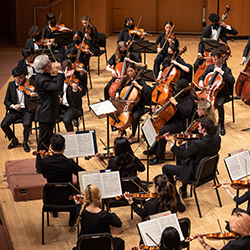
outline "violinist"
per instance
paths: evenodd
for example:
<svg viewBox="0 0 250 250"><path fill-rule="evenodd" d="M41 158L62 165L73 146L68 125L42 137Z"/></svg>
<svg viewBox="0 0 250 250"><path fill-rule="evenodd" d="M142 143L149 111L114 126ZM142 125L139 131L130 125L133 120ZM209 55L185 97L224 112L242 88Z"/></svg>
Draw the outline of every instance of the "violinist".
<svg viewBox="0 0 250 250"><path fill-rule="evenodd" d="M119 228L122 226L122 222L116 214L111 212L102 210L102 206L101 193L98 187L94 184L90 184L86 186L84 193L84 202L83 206L77 205L77 211L79 211L79 215L77 223L81 224L81 230L79 236L85 234L107 233L111 233L110 226ZM124 250L125 246L124 247L124 242L121 238L117 237L113 237L114 243L114 250ZM80 203L77 200L76 203ZM72 249L76 250L76 247Z"/></svg>
<svg viewBox="0 0 250 250"><path fill-rule="evenodd" d="M166 56L167 56L168 52L168 47L173 44L175 45L178 50L179 46L179 42L176 38L173 32L171 31L173 27L173 23L171 21L167 21L164 26L165 32L164 32L161 34L159 36L156 41L157 45L161 44L159 45L161 46L157 49L158 53L158 54L154 61L154 71L155 77L157 77L159 73L160 69L160 66ZM166 41L167 37L169 39Z"/></svg>
<svg viewBox="0 0 250 250"><path fill-rule="evenodd" d="M195 103L192 95L188 89L187 91L183 93L175 99L172 95L169 101L172 103L169 105L174 105L177 109L175 113L165 124L160 130L159 135L162 135L169 131L171 134L178 133L185 131L187 119L190 123L195 106ZM149 165L156 165L164 162L164 155L166 144L166 140L161 138L157 144L149 150L149 155L156 154L154 159L150 160ZM189 86L188 80L182 78L177 81L174 85L174 95L175 95ZM143 154L147 154L147 151L144 151Z"/></svg>
<svg viewBox="0 0 250 250"><path fill-rule="evenodd" d="M68 82L64 81L63 90L59 92L60 99L59 118L63 118L63 122L67 131L68 132L73 131L73 126L72 122L73 120L77 120L79 117L83 115L82 102L82 97L85 95L86 91L86 83L84 87L83 85L84 81L81 80L81 75L79 72L75 71L72 77L71 76L67 78L66 77L67 81ZM62 71L65 71L66 67L70 70L72 69L72 65L71 61L67 60L65 60L62 64Z"/></svg>
<svg viewBox="0 0 250 250"><path fill-rule="evenodd" d="M223 104L229 101L230 101L230 96L233 92L233 87L235 80L232 73L230 68L223 64L221 68L219 67L222 61L223 60L222 55L219 49L214 49L211 53L212 61L213 59L213 64L208 66L204 73L203 73L199 79L199 86L202 90L204 87L203 82L208 73L217 71L222 77L225 84L223 88L217 93L217 100L218 98L217 106L219 118L220 130L220 134L223 135L226 133L224 125L224 108ZM206 86L206 90L209 91L211 90L213 85L211 86Z"/></svg>
<svg viewBox="0 0 250 250"><path fill-rule="evenodd" d="M247 208L247 212L250 216L250 189L241 196L240 197L236 196L229 190L228 186L223 183L222 182L222 186L228 194L233 200L238 205L239 205L247 201L248 201Z"/></svg>
<svg viewBox="0 0 250 250"><path fill-rule="evenodd" d="M129 17L128 16L125 20L124 24L124 28L120 31L117 42L118 43L121 41L127 42L131 42L141 40L145 39L144 38L145 34L143 34L140 36L136 34L130 34L129 32L130 30L134 30L135 26L133 18ZM131 47L129 51L137 58L135 61L140 62L141 60L141 55L140 53L132 52L132 48Z"/></svg>
<svg viewBox="0 0 250 250"><path fill-rule="evenodd" d="M24 85L25 79L23 70L19 67L15 67L12 71L12 75L15 81L10 81L7 90L5 97L4 103L7 111L5 116L1 123L1 127L3 131L11 142L6 148L11 149L17 146L19 142L17 138L15 137L10 125L14 123L17 119L22 119L23 127L23 147L25 152L30 152L30 148L28 144L28 140L31 129L32 122L34 115L33 113L28 111L28 101L30 97L24 90ZM30 95L33 96L33 94Z"/></svg>
<svg viewBox="0 0 250 250"><path fill-rule="evenodd" d="M36 57L34 61L34 66L36 73L35 81L36 83L36 88L38 96L38 101L35 114L35 120L39 122L39 135L37 151L43 150L47 150L49 146L50 139L53 134L53 129L55 125L55 122L59 114L59 108L58 91L62 91L65 78L71 76L74 72L74 70L68 71L66 67L64 74L62 71L61 64L55 61L55 67L58 71L57 77L54 80L50 74L52 68L52 64L47 55L43 54ZM36 165L36 169L37 173L41 173L41 168L40 164L41 158L39 154L37 154Z"/></svg>
<svg viewBox="0 0 250 250"><path fill-rule="evenodd" d="M42 30L42 38L45 39L49 39L50 41L50 42L54 43L55 41L54 34L54 30L53 32L52 27L55 27L56 25L56 18L54 14L50 13L48 14L47 14L46 18L47 24ZM48 44L49 47L53 46L50 44Z"/></svg>
<svg viewBox="0 0 250 250"><path fill-rule="evenodd" d="M220 148L221 140L219 135L214 134L214 130L215 126L214 122L211 118L207 117L201 119L198 128L199 133L204 136L199 140L193 140L187 148L178 147L173 143L168 134L164 134L165 138L169 144L171 151L180 158L177 163L179 165L174 165L168 164L164 165L162 169L163 173L167 175L170 181L173 185L175 183L174 179L174 175L178 176L183 184L179 189L183 199L187 197L187 185L188 181L194 177L196 173L195 172L196 168L201 160L205 157L210 156L216 155ZM179 196L179 194L176 195Z"/></svg>
<svg viewBox="0 0 250 250"><path fill-rule="evenodd" d="M84 169L79 166L73 159L69 159L63 155L66 146L65 143L65 139L62 135L58 134L55 134L51 137L50 142L50 148L53 153L53 155L48 157L49 158L43 158L41 161L41 167L42 173L44 178L46 178L48 183L57 183L68 182L73 183L72 174L73 176L73 174L77 176L79 171L84 171ZM76 212L70 212L69 226L74 226L76 219ZM53 217L58 217L58 213L57 212L53 212Z"/></svg>
<svg viewBox="0 0 250 250"><path fill-rule="evenodd" d="M39 27L37 26L32 26L29 31L29 33L28 33L30 37L26 42L25 47L27 47L27 46L33 49L34 50L36 50L40 48L41 46L36 43L40 41L42 37L41 36L41 31Z"/></svg>
<svg viewBox="0 0 250 250"><path fill-rule="evenodd" d="M128 46L124 41L120 41L117 45L116 51L115 52L108 61L108 66L107 64L106 70L112 72L112 78L106 86L105 85L104 92L104 96L105 100L108 100L109 98L109 89L112 83L116 81L117 77L119 77L116 71L115 70L117 64L119 63L123 63L125 58L126 58L126 60L127 64L133 62L131 63L135 63L136 67L142 67L142 63L135 61L138 60L137 57L135 57L133 53L129 56L126 56L128 52L127 50ZM111 68L113 65L113 69ZM123 72L119 72L120 74ZM124 79L120 79L121 81Z"/></svg>
<svg viewBox="0 0 250 250"><path fill-rule="evenodd" d="M139 77L137 81L134 81L134 80L138 73L136 66L134 63L129 63L127 67L127 77L123 80L116 93L116 96L118 99L122 90L125 86L129 86L133 83L135 88L137 88L141 93L141 97L138 103L134 106L132 111L133 115L132 126L132 133L129 138L129 142L132 143L135 136L136 130L139 123L139 121L144 112L144 106L146 101L150 100L152 91L151 87L146 84L144 80L140 78ZM117 136L121 136L127 132L124 130L119 130L119 135Z"/></svg>
<svg viewBox="0 0 250 250"><path fill-rule="evenodd" d="M171 211L171 213L176 213L177 211L181 212L185 212L185 207L178 198L177 200L176 198L174 185L170 182L165 174L161 174L156 176L155 176L153 180L153 193L157 194L157 197L146 200L146 201L143 208L138 207L134 202L132 197L129 192L125 192L124 195L125 198L131 206L135 212L136 213L144 220L145 220L149 217L148 216L166 211Z"/></svg>
<svg viewBox="0 0 250 250"><path fill-rule="evenodd" d="M250 35L249 35L247 44L246 45L243 52L243 57L241 63L242 65L245 64L250 50Z"/></svg>
<svg viewBox="0 0 250 250"><path fill-rule="evenodd" d="M84 27L82 33L83 34L85 43L89 46L91 53L92 51L94 55L98 55L100 51L100 50L98 42L98 32L95 26L92 25L90 18L88 15L84 15L81 20L83 27Z"/></svg>
<svg viewBox="0 0 250 250"><path fill-rule="evenodd" d="M202 64L204 59L203 60L204 54L204 46L202 42L203 40L203 38L208 38L215 39L218 32L219 27L221 26L220 36L220 40L225 43L227 43L227 34L236 35L238 34L238 31L224 22L220 22L219 24L220 17L218 14L212 13L209 15L209 19L211 23L211 24L205 27L204 27L198 48L198 56L193 66L194 66L194 74L198 68L198 66Z"/></svg>
<svg viewBox="0 0 250 250"><path fill-rule="evenodd" d="M25 76L30 75L35 75L35 70L33 66L34 56L34 50L30 47L26 46L28 47L23 48L22 53L23 59L19 60L17 66L18 67L22 68L23 71Z"/></svg>
<svg viewBox="0 0 250 250"><path fill-rule="evenodd" d="M229 220L229 222L226 228L226 229L239 235L240 236L235 239L230 241L220 250L233 250L235 249L240 250L244 250L249 249L250 241L250 215L247 214L244 210L237 208L235 208ZM197 239L202 246L205 250L214 250L216 249L207 244L203 238L203 237L198 234L197 235Z"/></svg>

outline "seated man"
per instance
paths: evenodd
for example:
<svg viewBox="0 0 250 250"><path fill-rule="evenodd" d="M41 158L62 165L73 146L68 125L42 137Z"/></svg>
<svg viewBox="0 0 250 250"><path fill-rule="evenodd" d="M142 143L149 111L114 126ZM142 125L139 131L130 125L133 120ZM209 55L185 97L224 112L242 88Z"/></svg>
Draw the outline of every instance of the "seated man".
<svg viewBox="0 0 250 250"><path fill-rule="evenodd" d="M23 71L25 76L28 75L35 75L35 71L33 67L34 55L34 50L30 47L26 46L28 47L23 48L22 53L23 59L20 59L18 62L17 66L21 68L22 68Z"/></svg>
<svg viewBox="0 0 250 250"><path fill-rule="evenodd" d="M203 135L202 139L193 140L187 148L175 146L167 134L164 135L166 140L168 141L172 152L177 155L177 165L173 165L167 164L162 167L163 173L167 175L171 183L174 184L174 180L173 175L175 175L179 177L183 183L179 190L182 194L182 198L186 198L187 196L186 192L187 186L188 181L195 175L195 171L196 167L203 158L208 156L212 156L217 154L220 148L221 140L220 136L218 134L214 134L214 130L215 126L214 122L211 118L207 117L201 119L198 128L199 133Z"/></svg>
<svg viewBox="0 0 250 250"><path fill-rule="evenodd" d="M46 178L48 183L51 182L68 182L73 183L72 177L72 173L73 174L77 175L79 171L84 171L84 169L82 168L76 163L71 159L69 159L63 155L63 153L65 149L65 139L62 135L58 134L56 134L51 137L50 142L50 147L53 153L53 155L47 158L43 158L41 161L41 167L43 176ZM76 214L71 212L69 222L69 226L73 226L75 224L75 220ZM58 217L57 213L53 213L53 217Z"/></svg>
<svg viewBox="0 0 250 250"><path fill-rule="evenodd" d="M14 135L14 133L10 127L10 125L14 123L17 119L22 119L23 127L24 127L23 134L23 146L25 152L30 152L30 148L27 143L31 129L32 120L34 114L28 111L28 103L29 97L36 96L33 92L30 96L25 93L23 85L25 81L23 70L19 67L15 67L12 71L12 76L14 77L14 81L9 82L4 102L7 110L6 116L4 118L1 124L2 129L8 138L12 142L8 145L8 149L11 149L18 145L18 139Z"/></svg>

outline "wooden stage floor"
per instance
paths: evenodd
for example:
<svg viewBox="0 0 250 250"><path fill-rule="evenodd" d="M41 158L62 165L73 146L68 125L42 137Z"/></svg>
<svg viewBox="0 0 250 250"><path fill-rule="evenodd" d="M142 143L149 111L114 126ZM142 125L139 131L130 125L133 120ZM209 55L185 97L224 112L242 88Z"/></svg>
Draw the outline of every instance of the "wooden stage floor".
<svg viewBox="0 0 250 250"><path fill-rule="evenodd" d="M30 153L25 153L21 145L11 150L7 150L8 140L4 137L4 133L0 131L0 138L1 142L0 147L0 188L1 206L13 246L15 250L39 249L58 250L71 249L76 243L76 228L71 228L67 226L68 222L68 214L64 213L59 214L59 218L51 218L49 227L45 226L45 245L41 245L41 222L42 200L38 200L23 202L14 202L5 177L5 160L25 159L35 157ZM178 214L178 218L187 217L191 220L191 235L198 233L209 233L218 231L217 219L219 219L223 229L225 225L224 221L229 219L231 212L234 207L234 203L224 190L219 190L222 201L222 208L219 207L215 192L211 188L211 184L209 183L198 188L197 193L203 218L199 218L194 197L188 197L183 202L186 207L186 211L182 214ZM222 146L220 151L219 170L219 181L225 181L229 179L223 160L229 153L240 148L246 149L250 148L249 135L250 131L242 132L241 130L250 126L249 107L239 100L235 100L235 110L236 120L234 124L232 120L231 103L225 104L225 121L226 135L222 137ZM136 227L136 223L140 222L140 218L134 214L134 219L130 221L130 207L119 208L111 209L121 218L123 225L120 229L112 228L112 235L125 239L126 249L130 249L139 244L139 236ZM89 91L91 103L99 102L99 98L103 98L103 89L111 77L109 72L105 70L105 60L103 55L101 58L101 72L99 77L97 74L97 58L91 58L91 73L93 89ZM95 129L98 141L98 148L99 152L104 152L103 146L99 140L101 138L106 144L106 119L99 119L88 109L86 96L83 105L85 113L86 130ZM232 56L228 62L228 66L231 68L236 79L240 71L244 69L240 64L242 53L246 43L246 40L227 41L232 51ZM193 64L196 58L199 39L199 36L189 36L179 35L180 46L187 45L187 51L182 57L188 63ZM102 167L96 159L94 158L88 161L80 159L80 165L87 170L98 169L102 169ZM117 35L112 35L107 40L108 59L114 53L117 39ZM1 121L5 114L5 108L3 103L8 81L7 81L0 91L0 101L1 105L0 114ZM150 166L150 180L156 175L162 173L161 169L163 164L156 166ZM147 54L147 58L148 68L152 70L155 54ZM35 133L30 136L29 144L32 152L36 149ZM139 158L145 158L142 153L146 148L145 141L135 153ZM16 135L22 142L22 125L16 125ZM218 249L223 247L223 241L207 242ZM191 244L191 249L203 249L195 239ZM145 173L139 173L139 177L143 180L146 180L146 170ZM166 151L166 157L172 157L167 144ZM9 75L11 75L11 70L17 63L15 61L9 70ZM131 146L134 150L138 147L138 143ZM155 35L148 40L154 41L157 36ZM111 140L111 145L116 135L116 131ZM61 123L61 132L65 130ZM246 203L240 207L246 208ZM128 130L128 136L132 133ZM178 181L177 186L181 185Z"/></svg>

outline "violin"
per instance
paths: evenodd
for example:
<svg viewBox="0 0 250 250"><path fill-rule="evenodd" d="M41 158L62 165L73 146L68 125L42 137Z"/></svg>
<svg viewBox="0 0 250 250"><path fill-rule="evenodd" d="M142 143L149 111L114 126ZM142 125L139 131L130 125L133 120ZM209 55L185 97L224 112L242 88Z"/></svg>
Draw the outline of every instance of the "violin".
<svg viewBox="0 0 250 250"><path fill-rule="evenodd" d="M230 183L223 183L226 184L230 184L231 187L237 190L245 189L249 189L250 187L250 180L245 180L247 181L241 180L234 180ZM222 187L222 183L218 183L220 184L210 186L215 189L220 187L221 185Z"/></svg>
<svg viewBox="0 0 250 250"><path fill-rule="evenodd" d="M96 156L100 159L104 159L113 157L114 155L115 157L115 153L96 153L96 155L94 156ZM86 155L85 160L89 160L93 157L91 156L87 156Z"/></svg>
<svg viewBox="0 0 250 250"><path fill-rule="evenodd" d="M75 45L78 50L80 50L80 51L85 53L88 54L90 53L91 55L94 54L90 51L89 46L90 45L87 45L83 40L82 43L78 45Z"/></svg>
<svg viewBox="0 0 250 250"><path fill-rule="evenodd" d="M87 72L84 68L84 64L82 62L81 64L79 60L77 60L73 63L72 64L72 68L73 68L78 71L82 71L87 74Z"/></svg>
<svg viewBox="0 0 250 250"><path fill-rule="evenodd" d="M202 138L202 135L200 134L184 133L176 133L178 134L174 134L173 137L176 140L190 140ZM160 135L162 136L156 136L155 139L157 140L164 139L164 135Z"/></svg>
<svg viewBox="0 0 250 250"><path fill-rule="evenodd" d="M141 92L136 88L135 88L133 83L132 82L130 86L125 86L122 90L120 95L122 100L112 100L112 102L117 109L116 113L112 115L109 116L109 123L114 126L118 129L120 130L124 130L130 126L132 122L133 118L132 117L132 110L134 106L138 103L141 97ZM136 81L140 76L145 70L146 70L147 66L146 63L134 79L131 81Z"/></svg>
<svg viewBox="0 0 250 250"><path fill-rule="evenodd" d="M172 64L169 66L163 71L161 80L160 81L158 86L153 90L151 100L152 98L152 101L158 104L163 105L167 103L170 98L173 94L173 89L171 83L174 82L174 83L180 78L181 74L181 72L174 67L174 63L170 63ZM178 60L176 59L182 54L186 52L187 48L185 45L175 58L174 60Z"/></svg>
<svg viewBox="0 0 250 250"><path fill-rule="evenodd" d="M48 153L46 150L41 150L39 151L34 151L33 150L32 155L36 155L39 154L46 157L54 155L52 154L54 153L49 151Z"/></svg>
<svg viewBox="0 0 250 250"><path fill-rule="evenodd" d="M160 248L157 246L149 246L143 245L145 246L141 246L140 249L151 250L157 250ZM134 247L130 250L138 250L138 248L136 247Z"/></svg>
<svg viewBox="0 0 250 250"><path fill-rule="evenodd" d="M154 198L158 196L157 194L153 193L132 193L130 194L133 198L138 199L143 199ZM124 198L124 193L123 195L117 196L116 195L116 200L121 200L119 199Z"/></svg>
<svg viewBox="0 0 250 250"><path fill-rule="evenodd" d="M69 32L74 31L72 29L68 28L63 24L58 24L58 22L55 26L51 27L51 29L54 33L54 31L65 32Z"/></svg>
<svg viewBox="0 0 250 250"><path fill-rule="evenodd" d="M129 30L129 34L134 35L135 34L139 36L144 35L153 36L151 34L144 31L144 29L140 29L135 26L134 29L135 30Z"/></svg>
<svg viewBox="0 0 250 250"><path fill-rule="evenodd" d="M169 34L165 36L165 38L169 43L169 45L175 44L175 41L176 37L174 33L173 32L169 33Z"/></svg>
<svg viewBox="0 0 250 250"><path fill-rule="evenodd" d="M70 195L69 198L69 200L74 200L75 199L81 203L82 205L85 201L84 202L84 198L74 195Z"/></svg>
<svg viewBox="0 0 250 250"><path fill-rule="evenodd" d="M49 40L51 39L41 39L41 40L36 42L37 45L41 45L48 46L50 44L55 46L57 45Z"/></svg>
<svg viewBox="0 0 250 250"><path fill-rule="evenodd" d="M82 89L79 85L79 81L75 75L70 76L72 77L66 78L64 82L70 86L73 87L73 84L76 84L79 90L82 91Z"/></svg>
<svg viewBox="0 0 250 250"><path fill-rule="evenodd" d="M213 239L229 240L235 238L239 237L237 236L239 235L233 232L228 232L230 233L216 233L202 234L198 235L202 237L205 236L207 240L208 239L215 240ZM193 240L198 238L198 237L196 234L195 236L189 237L187 237L185 241L187 242L191 242Z"/></svg>

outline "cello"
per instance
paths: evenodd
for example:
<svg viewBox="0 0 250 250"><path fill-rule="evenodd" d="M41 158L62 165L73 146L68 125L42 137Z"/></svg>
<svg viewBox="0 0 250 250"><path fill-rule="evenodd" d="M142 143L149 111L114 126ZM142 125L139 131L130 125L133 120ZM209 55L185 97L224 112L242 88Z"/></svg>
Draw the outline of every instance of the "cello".
<svg viewBox="0 0 250 250"><path fill-rule="evenodd" d="M162 79L160 81L159 85L153 90L152 95L152 101L158 104L162 105L166 104L171 96L172 96L173 90L171 83L174 82L174 83L179 79L181 74L179 70L178 70L174 67L174 63L173 63L165 69L162 75L163 75ZM175 58L174 60L177 60L178 57L185 52L186 52L187 48L185 45Z"/></svg>
<svg viewBox="0 0 250 250"><path fill-rule="evenodd" d="M116 127L116 128L120 130L124 130L129 127L132 122L133 119L132 114L132 110L135 105L140 101L141 96L141 92L135 87L133 83L132 82L130 86L125 86L122 90L120 95L121 99L117 101L113 99L112 102L117 109L116 113L114 115L110 115L109 118L109 124ZM136 81L140 76L145 70L146 70L147 66L146 63L141 70L139 72L133 81Z"/></svg>

